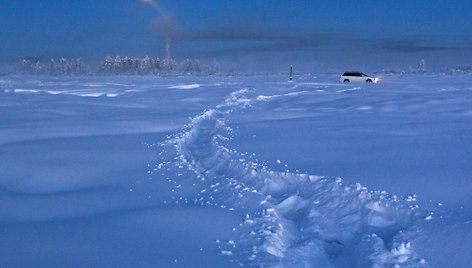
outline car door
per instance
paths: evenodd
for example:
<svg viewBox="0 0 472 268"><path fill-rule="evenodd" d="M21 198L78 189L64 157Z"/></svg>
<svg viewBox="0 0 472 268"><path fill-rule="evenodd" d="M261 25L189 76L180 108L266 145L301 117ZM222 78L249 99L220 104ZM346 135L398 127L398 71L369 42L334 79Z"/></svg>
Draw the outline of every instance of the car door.
<svg viewBox="0 0 472 268"><path fill-rule="evenodd" d="M365 74L361 74L362 78L361 76L362 79L361 82L367 82L368 78L369 79L372 81L374 80L372 79L367 75Z"/></svg>
<svg viewBox="0 0 472 268"><path fill-rule="evenodd" d="M362 74L358 73L354 73L352 78L353 82L364 82L364 77L363 79Z"/></svg>

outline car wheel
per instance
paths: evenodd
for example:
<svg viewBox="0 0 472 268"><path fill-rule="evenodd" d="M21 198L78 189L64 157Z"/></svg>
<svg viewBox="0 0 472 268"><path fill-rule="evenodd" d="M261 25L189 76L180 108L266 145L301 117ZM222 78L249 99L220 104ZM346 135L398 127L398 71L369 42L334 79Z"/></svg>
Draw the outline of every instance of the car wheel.
<svg viewBox="0 0 472 268"><path fill-rule="evenodd" d="M371 83L374 82L370 79L367 79L366 81L367 83Z"/></svg>
<svg viewBox="0 0 472 268"><path fill-rule="evenodd" d="M344 83L349 82L351 81L349 79L345 79L344 82Z"/></svg>

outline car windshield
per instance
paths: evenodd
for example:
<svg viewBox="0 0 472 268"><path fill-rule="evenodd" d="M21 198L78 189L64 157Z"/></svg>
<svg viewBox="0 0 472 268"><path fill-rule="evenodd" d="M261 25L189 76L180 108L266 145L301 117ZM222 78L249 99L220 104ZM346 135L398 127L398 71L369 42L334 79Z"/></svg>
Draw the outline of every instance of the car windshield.
<svg viewBox="0 0 472 268"><path fill-rule="evenodd" d="M360 74L364 77L368 77L369 76L363 73Z"/></svg>

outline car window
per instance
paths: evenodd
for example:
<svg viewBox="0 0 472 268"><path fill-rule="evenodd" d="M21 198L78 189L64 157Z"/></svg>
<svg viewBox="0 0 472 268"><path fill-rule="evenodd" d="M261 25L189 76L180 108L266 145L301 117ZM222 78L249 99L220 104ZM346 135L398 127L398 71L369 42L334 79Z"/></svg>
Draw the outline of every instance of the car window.
<svg viewBox="0 0 472 268"><path fill-rule="evenodd" d="M362 77L369 77L369 76L363 73L357 72L346 72L341 75L343 76L347 76Z"/></svg>

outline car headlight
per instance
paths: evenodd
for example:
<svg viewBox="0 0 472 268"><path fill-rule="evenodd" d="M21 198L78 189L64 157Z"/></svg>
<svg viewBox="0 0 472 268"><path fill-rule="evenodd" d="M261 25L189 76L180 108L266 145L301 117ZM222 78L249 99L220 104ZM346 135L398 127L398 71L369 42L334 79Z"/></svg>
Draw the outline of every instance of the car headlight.
<svg viewBox="0 0 472 268"><path fill-rule="evenodd" d="M379 79L380 78L374 78L374 82L377 83L378 83Z"/></svg>

